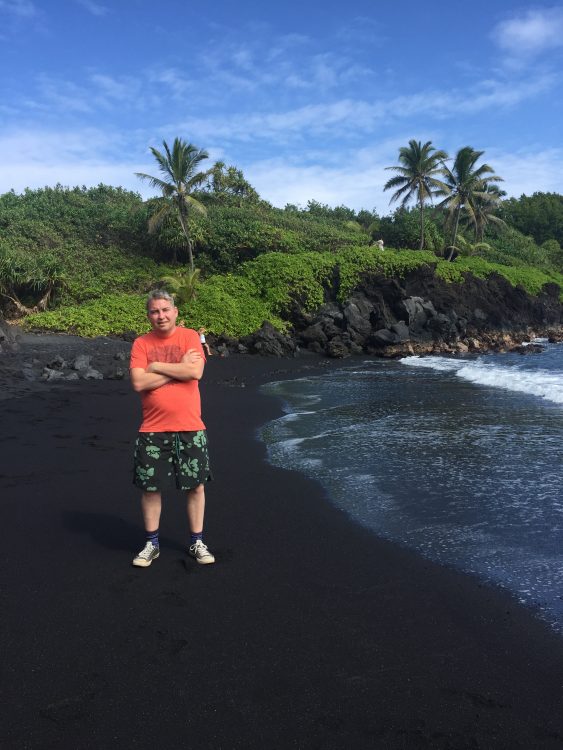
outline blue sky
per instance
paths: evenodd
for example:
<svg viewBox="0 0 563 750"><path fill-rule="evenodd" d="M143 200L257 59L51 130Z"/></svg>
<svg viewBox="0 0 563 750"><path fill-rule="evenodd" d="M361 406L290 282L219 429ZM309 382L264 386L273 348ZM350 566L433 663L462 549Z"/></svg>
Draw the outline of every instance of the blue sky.
<svg viewBox="0 0 563 750"><path fill-rule="evenodd" d="M154 192L134 176L136 170L156 174L149 148L179 136L209 151L211 162L220 159L241 168L262 197L281 207L288 202L306 205L307 199L388 213L390 195L381 189L391 174L383 169L396 163L398 148L413 138L428 141L452 154L466 144L485 151L485 158L504 179L508 195L530 194L537 190L563 192L563 5L475 0L471 3L351 0L347 1L261 3L250 0L194 2L187 0L0 0L0 192L49 185L94 185L102 182L135 190L147 197Z"/></svg>

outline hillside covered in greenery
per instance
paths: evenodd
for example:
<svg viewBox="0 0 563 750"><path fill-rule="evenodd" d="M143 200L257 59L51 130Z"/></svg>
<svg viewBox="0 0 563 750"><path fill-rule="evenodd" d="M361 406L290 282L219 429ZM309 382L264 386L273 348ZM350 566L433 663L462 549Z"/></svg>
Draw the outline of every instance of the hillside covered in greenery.
<svg viewBox="0 0 563 750"><path fill-rule="evenodd" d="M194 194L205 210L189 216L189 230L195 262L199 274L195 298L180 307L188 325L205 326L210 332L238 337L256 330L266 318L282 331L287 325L287 312L296 300L306 311L322 305L327 287L337 285L337 297L344 302L364 272L376 272L396 278L423 266L433 268L436 275L450 282L462 283L467 272L483 279L495 272L536 296L547 283L556 283L563 291L563 197L545 193L501 202L499 209L502 225L488 223L478 243L467 225L461 224L455 247L448 246L447 214L435 207L427 207L424 216L424 248L420 251L420 215L416 208L401 207L383 218L372 211L357 212L344 206L332 208L312 200L304 207L289 205L280 210L261 200L236 169L242 189L214 189L212 182ZM160 207L158 199L144 202L138 194L100 184L97 188L51 188L0 195L0 308L6 318L21 317L31 328L73 332L87 336L147 330L142 297L164 277L182 277L187 271L187 241L174 220L164 221L152 234L147 228Z"/></svg>

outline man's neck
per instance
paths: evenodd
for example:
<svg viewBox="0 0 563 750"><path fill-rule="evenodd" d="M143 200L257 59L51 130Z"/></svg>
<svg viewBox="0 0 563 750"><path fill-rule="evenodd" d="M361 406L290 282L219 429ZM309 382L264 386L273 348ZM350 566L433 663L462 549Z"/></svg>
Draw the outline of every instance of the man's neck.
<svg viewBox="0 0 563 750"><path fill-rule="evenodd" d="M158 337L164 339L169 338L174 335L177 329L176 325L172 330L168 332L164 332L157 329L153 329L153 331L157 336Z"/></svg>

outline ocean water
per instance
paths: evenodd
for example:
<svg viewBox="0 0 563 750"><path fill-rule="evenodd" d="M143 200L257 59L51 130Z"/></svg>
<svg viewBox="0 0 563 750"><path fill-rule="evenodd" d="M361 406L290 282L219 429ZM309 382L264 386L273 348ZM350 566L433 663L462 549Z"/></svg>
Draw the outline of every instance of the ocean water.
<svg viewBox="0 0 563 750"><path fill-rule="evenodd" d="M366 360L317 376L267 384L263 390L282 399L285 414L261 428L271 463L302 472L323 484L329 500L378 535L411 548L437 562L470 573L491 584L506 588L563 634L563 345L537 340L546 348L541 354L497 354L450 357L409 357L399 361Z"/></svg>

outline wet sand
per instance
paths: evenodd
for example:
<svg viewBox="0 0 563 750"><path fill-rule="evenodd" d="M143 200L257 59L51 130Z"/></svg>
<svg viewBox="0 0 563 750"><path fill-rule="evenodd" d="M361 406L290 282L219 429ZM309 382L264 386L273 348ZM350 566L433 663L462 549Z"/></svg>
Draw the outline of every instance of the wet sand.
<svg viewBox="0 0 563 750"><path fill-rule="evenodd" d="M209 486L205 538L218 559L214 566L199 566L184 554L187 534L182 494L166 496L161 527L161 557L148 569L133 569L130 559L144 545L137 490L131 485L131 452L141 409L127 381L80 381L1 401L0 494L4 517L0 556L3 602L1 623L3 720L0 724L0 747L10 750L61 748L199 748L213 750L268 748L339 749L352 747L386 749L563 748L563 639L504 593L425 560L359 528L328 503L319 485L297 474L269 466L264 447L255 437L258 426L280 414L280 404L256 391L261 382L299 375L303 367L323 366L316 360L279 360L235 357L210 360L201 386L215 479Z"/></svg>

